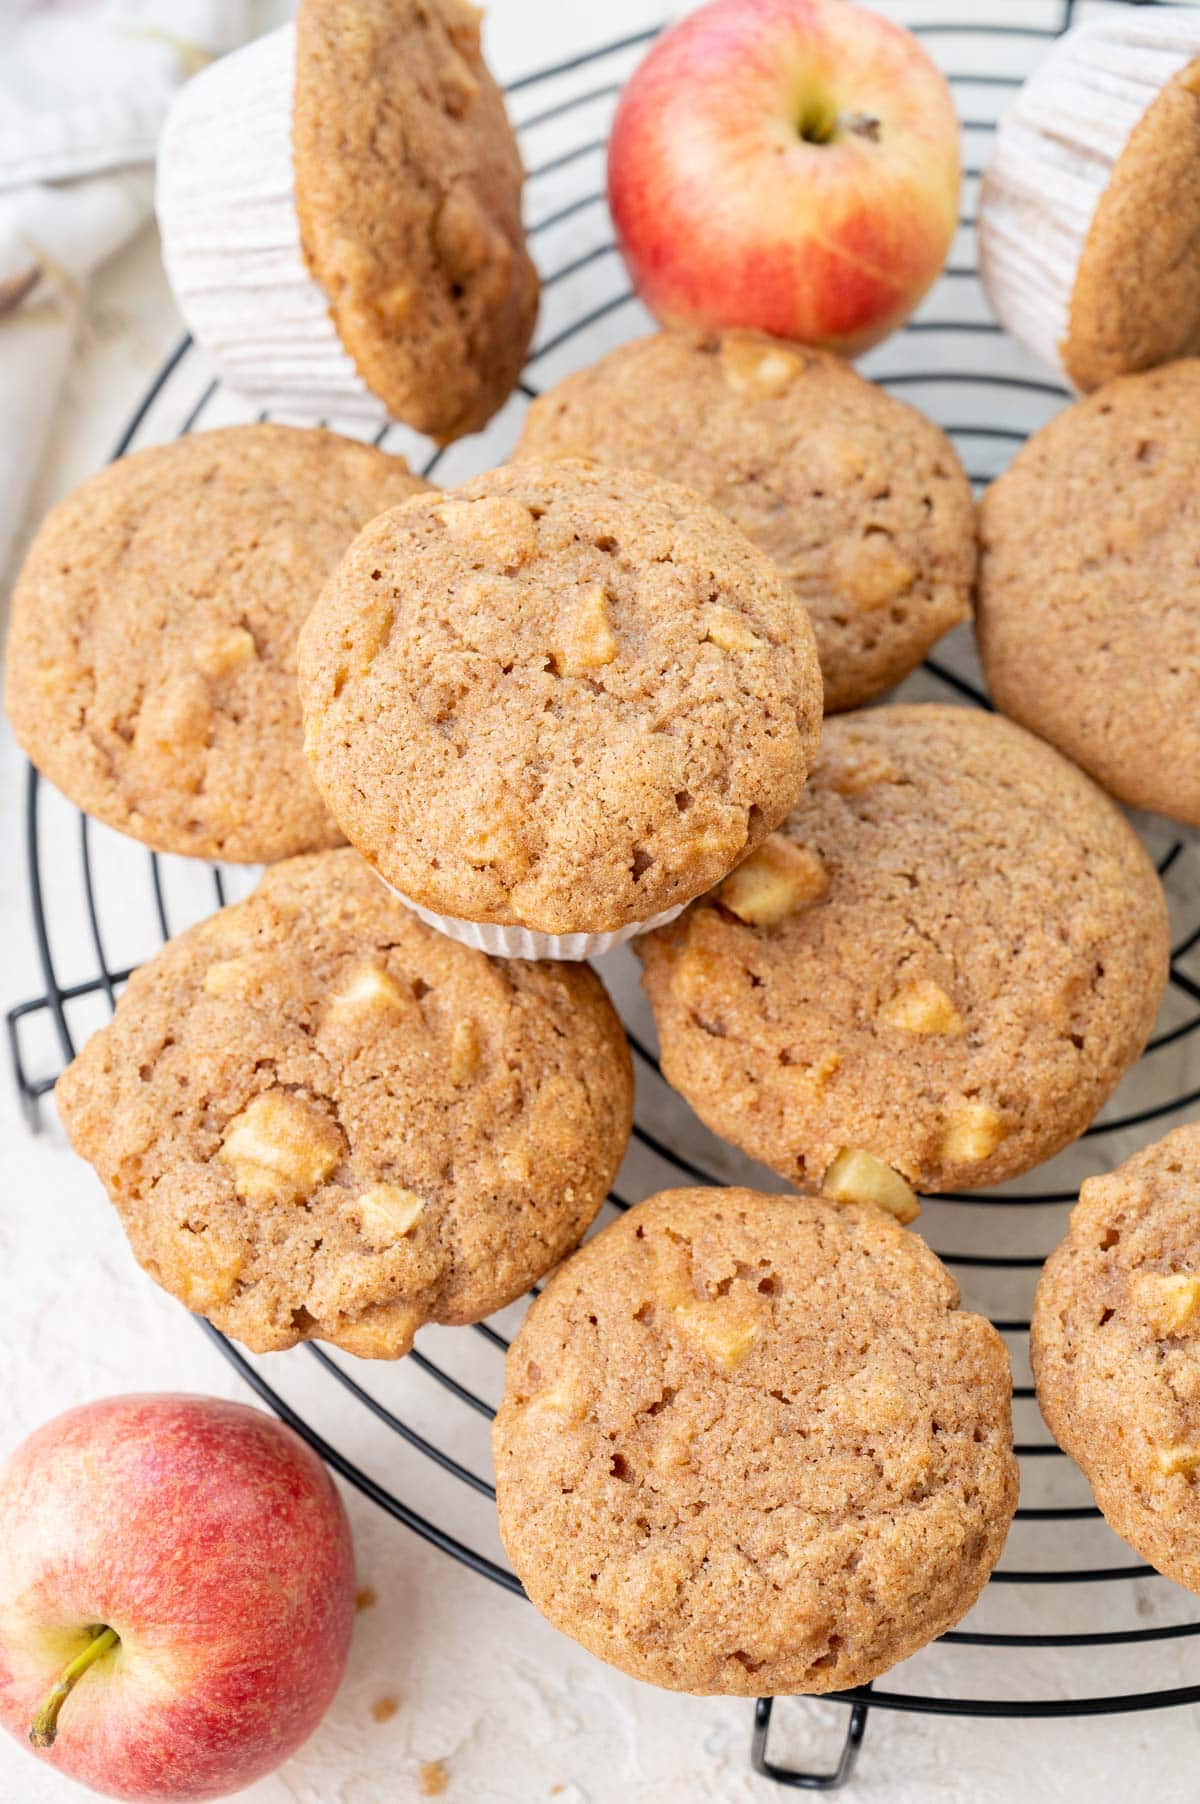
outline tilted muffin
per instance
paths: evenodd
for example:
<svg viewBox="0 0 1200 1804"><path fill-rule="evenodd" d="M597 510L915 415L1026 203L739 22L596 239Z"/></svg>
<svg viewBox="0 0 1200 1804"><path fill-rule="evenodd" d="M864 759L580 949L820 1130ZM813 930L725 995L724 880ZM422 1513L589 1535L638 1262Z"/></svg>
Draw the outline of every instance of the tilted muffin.
<svg viewBox="0 0 1200 1804"><path fill-rule="evenodd" d="M229 385L269 405L304 413L400 420L443 441L480 429L503 403L518 379L537 313L538 282L521 226L522 165L502 96L481 56L479 11L466 0L301 0L296 21L211 66L182 90L168 119L160 146L157 203L167 272L190 328Z"/></svg>
<svg viewBox="0 0 1200 1804"><path fill-rule="evenodd" d="M722 511L774 560L812 619L822 671L826 714L859 705L906 676L945 632L969 617L976 556L974 500L954 447L937 426L833 356L740 331L709 338L664 332L617 348L594 367L571 375L532 404L517 455L592 457L608 464L642 468L686 485Z"/></svg>
<svg viewBox="0 0 1200 1804"><path fill-rule="evenodd" d="M979 208L980 271L989 300L1004 327L1080 391L1200 349L1200 9L1121 5L1065 34L1034 72L999 125L992 158L982 180Z"/></svg>
<svg viewBox="0 0 1200 1804"><path fill-rule="evenodd" d="M1115 1170L1085 1181L1065 1239L1046 1262L1038 1287L1031 1327L1031 1352L1039 1405L1055 1439L1083 1470L1109 1526L1163 1574L1200 1594L1200 1363L1196 1359L1200 1320L1200 1125L1178 1128Z"/></svg>
<svg viewBox="0 0 1200 1804"><path fill-rule="evenodd" d="M713 1130L803 1188L876 1199L906 1218L917 1211L906 1185L935 1192L1013 1178L1077 1137L1139 1054L1152 1027L1167 976L1168 932L1163 892L1148 856L1117 808L1065 759L1009 722L972 709L926 705L885 707L827 722L821 755L803 797L779 834L675 923L638 943L661 1044L663 1073Z"/></svg>
<svg viewBox="0 0 1200 1804"><path fill-rule="evenodd" d="M989 690L1000 709L1056 745L1121 801L1200 827L1200 570L1195 556L1200 507L1195 471L1200 454L1200 358L1116 381L1062 412L1034 435L984 497L981 510L982 556L975 628Z"/></svg>
<svg viewBox="0 0 1200 1804"><path fill-rule="evenodd" d="M1019 1483L1011 1444L1009 1355L983 1317L959 1311L956 1284L928 1247L877 1209L728 1189L669 1191L637 1206L570 1258L531 1309L508 1354L505 1395L494 1425L497 1498L503 1543L531 1599L555 1626L632 1676L674 1689L707 1694L820 1693L868 1682L943 1632L974 1604L1003 1548Z"/></svg>
<svg viewBox="0 0 1200 1804"><path fill-rule="evenodd" d="M161 850L252 863L338 844L341 838L306 772L295 672L296 636L325 579L361 526L381 510L429 488L399 458L330 433L260 423L201 433L125 456L91 478L50 511L35 539L14 590L7 650L7 711L18 741L41 772L88 814Z"/></svg>
<svg viewBox="0 0 1200 1804"><path fill-rule="evenodd" d="M644 474L567 461L512 464L429 501L424 497L375 519L346 554L305 626L298 660L307 745L316 780L342 830L400 895L445 930L505 955L587 957L679 907L719 879L784 817L800 792L819 739L821 682L808 619L767 557L692 493Z"/></svg>
<svg viewBox="0 0 1200 1804"><path fill-rule="evenodd" d="M55 1096L71 1141L102 1178L142 1266L180 1300L258 1352L319 1338L370 1358L403 1355L422 1322L475 1322L517 1297L576 1243L602 1203L630 1132L632 1081L625 1035L598 979L585 968L495 962L426 928L393 899L353 851L344 849L275 865L250 897L180 935L132 977L110 1024L94 1036L59 1081Z"/></svg>

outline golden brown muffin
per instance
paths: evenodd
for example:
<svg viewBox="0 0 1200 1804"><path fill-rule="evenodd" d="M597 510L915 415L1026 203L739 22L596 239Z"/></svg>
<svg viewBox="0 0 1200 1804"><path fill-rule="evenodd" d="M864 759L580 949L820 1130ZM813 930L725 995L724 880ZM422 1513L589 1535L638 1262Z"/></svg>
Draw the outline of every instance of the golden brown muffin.
<svg viewBox="0 0 1200 1804"><path fill-rule="evenodd" d="M311 782L303 756L295 664L297 634L323 583L361 526L383 509L430 488L401 459L328 432L261 423L206 432L133 453L96 474L50 511L37 534L15 588L7 652L7 709L17 740L43 774L88 814L160 850L257 863L337 844L341 837Z"/></svg>
<svg viewBox="0 0 1200 1804"><path fill-rule="evenodd" d="M296 204L302 248L310 272L328 295L331 317L362 378L399 419L444 441L481 428L514 389L536 320L539 286L521 226L522 164L502 95L484 62L480 46L480 11L466 0L301 0L297 17L293 144Z"/></svg>
<svg viewBox="0 0 1200 1804"><path fill-rule="evenodd" d="M508 1355L505 1395L494 1426L498 1510L505 1547L532 1600L556 1627L633 1676L673 1689L709 1694L819 1693L868 1682L945 1630L972 1606L1002 1550L1018 1492L1010 1422L1011 1375L1005 1346L984 1318L959 1311L956 1285L926 1244L874 1208L711 1188L667 1192L637 1206L567 1261L532 1308Z"/></svg>
<svg viewBox="0 0 1200 1804"><path fill-rule="evenodd" d="M986 292L1002 324L1076 388L1087 392L1121 375L1157 365L1200 349L1200 14L1185 6L1115 6L1062 35L1039 63L1001 121L981 187L978 224L980 271Z"/></svg>
<svg viewBox="0 0 1200 1804"><path fill-rule="evenodd" d="M803 797L784 827L724 884L671 924L638 942L661 1040L663 1073L714 1130L803 1188L874 1195L895 1170L919 1190L946 1191L1009 1179L1052 1155L1080 1133L1146 1043L1167 978L1167 912L1157 874L1133 832L1109 800L1055 751L1005 720L972 709L926 705L885 707L827 722L821 754Z"/></svg>
<svg viewBox="0 0 1200 1804"><path fill-rule="evenodd" d="M1085 1181L1065 1239L1044 1265L1031 1327L1031 1351L1040 1408L1058 1443L1082 1467L1109 1526L1157 1569L1194 1592L1200 1592L1200 1366L1196 1356L1200 1322L1200 1126L1182 1126L1111 1172Z"/></svg>
<svg viewBox="0 0 1200 1804"><path fill-rule="evenodd" d="M665 332L617 348L592 368L572 374L535 402L527 416L517 456L587 456L611 465L645 469L689 487L723 512L773 559L812 619L822 671L826 714L860 705L909 674L946 630L968 618L975 567L975 511L970 487L952 443L932 422L831 355L743 332L708 338Z"/></svg>
<svg viewBox="0 0 1200 1804"><path fill-rule="evenodd" d="M1059 747L1123 802L1200 826L1200 573L1195 556L1200 510L1195 470L1200 452L1200 359L1190 359L1112 383L1059 414L1028 441L1010 467L986 492L981 509L982 556L976 625L980 654L991 694L1001 709Z"/></svg>
<svg viewBox="0 0 1200 1804"><path fill-rule="evenodd" d="M622 1156L631 1123L632 1077L624 1033L600 982L588 968L491 960L424 927L397 902L351 849L275 865L251 896L174 939L131 979L114 1015L59 1080L55 1098L75 1149L97 1168L142 1265L171 1293L258 1352L318 1338L371 1358L403 1355L423 1321L474 1322L517 1297L574 1246L599 1208Z"/></svg>
<svg viewBox="0 0 1200 1804"><path fill-rule="evenodd" d="M1125 373L1147 369L1200 348L1200 60L1193 57L1151 104L1130 137L1092 219L1073 287L1062 359L1074 386L1087 392Z"/></svg>
<svg viewBox="0 0 1200 1804"><path fill-rule="evenodd" d="M820 679L809 622L771 563L721 516L681 488L644 475L566 460L509 465L426 504L422 497L375 520L349 550L306 624L298 662L308 751L318 785L346 836L404 897L446 916L564 934L613 930L681 904L717 880L785 816L802 788L820 734Z"/></svg>

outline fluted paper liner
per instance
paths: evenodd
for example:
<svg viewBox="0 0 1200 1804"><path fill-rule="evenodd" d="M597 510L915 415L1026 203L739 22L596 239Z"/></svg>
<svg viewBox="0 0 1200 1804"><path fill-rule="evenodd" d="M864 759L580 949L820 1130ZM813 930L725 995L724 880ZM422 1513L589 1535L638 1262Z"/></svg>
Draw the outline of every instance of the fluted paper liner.
<svg viewBox="0 0 1200 1804"><path fill-rule="evenodd" d="M389 412L361 379L331 320L326 293L305 268L296 213L292 145L295 32L290 24L213 64L183 88L169 113L159 151L156 201L167 275L188 327L228 385L267 408L294 414L385 423Z"/></svg>
<svg viewBox="0 0 1200 1804"><path fill-rule="evenodd" d="M1001 325L1071 386L1062 358L1078 265L1097 207L1134 128L1168 82L1200 52L1200 10L1127 8L1117 15L1084 24L1064 36L1028 80L1000 124L991 161L984 177L979 206L980 274L989 301Z"/></svg>
<svg viewBox="0 0 1200 1804"><path fill-rule="evenodd" d="M551 934L514 925L474 922L440 914L417 903L381 878L387 888L413 913L426 924L450 938L495 957L535 960L580 961L599 956L676 918L688 904L683 902L644 921L631 923L611 932Z"/></svg>

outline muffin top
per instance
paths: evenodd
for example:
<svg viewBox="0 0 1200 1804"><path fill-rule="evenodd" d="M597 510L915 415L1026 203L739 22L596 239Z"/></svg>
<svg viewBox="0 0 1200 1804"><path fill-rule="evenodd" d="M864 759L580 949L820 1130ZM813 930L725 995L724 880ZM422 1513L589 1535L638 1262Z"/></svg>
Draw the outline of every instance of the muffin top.
<svg viewBox="0 0 1200 1804"><path fill-rule="evenodd" d="M304 258L326 295L337 332L365 382L397 417L443 441L481 428L513 390L536 322L539 286L521 226L522 164L501 93L484 63L480 46L480 11L466 0L301 0L297 17L293 141L296 205Z"/></svg>
<svg viewBox="0 0 1200 1804"><path fill-rule="evenodd" d="M1125 373L1144 369L1200 351L1200 58L1192 58L1161 90L1136 125L1117 160L1111 178L1093 214L1072 289L1062 355L1065 372L1076 387L1087 392Z"/></svg>
<svg viewBox="0 0 1200 1804"><path fill-rule="evenodd" d="M638 1205L567 1261L532 1308L508 1355L505 1394L494 1428L498 1509L505 1547L531 1598L553 1623L599 1656L650 1683L703 1694L818 1693L867 1682L941 1633L974 1603L1002 1549L1017 1497L1017 1470L1011 1447L1009 1358L999 1336L981 1316L959 1312L957 1286L929 1248L877 1209L732 1189L670 1191Z"/></svg>
<svg viewBox="0 0 1200 1804"><path fill-rule="evenodd" d="M517 455L590 457L614 465L647 469L691 488L722 511L773 559L813 620L823 678L826 713L857 706L909 674L943 632L967 618L975 563L974 502L957 454L944 433L919 412L864 379L838 357L742 332L715 337L662 333L619 347L593 368L573 374L532 404Z"/></svg>
<svg viewBox="0 0 1200 1804"><path fill-rule="evenodd" d="M399 458L327 432L260 423L202 433L131 454L92 477L49 512L34 541L14 591L7 655L7 708L18 742L43 773L86 813L161 850L256 863L332 845L341 838L306 772L295 673L297 631L336 561L362 525L380 510L428 488Z"/></svg>
<svg viewBox="0 0 1200 1804"><path fill-rule="evenodd" d="M781 820L800 792L817 744L821 711L820 677L808 619L767 557L690 492L648 476L566 460L504 467L432 501L421 497L372 521L347 553L305 626L299 660L307 748L318 785L345 834L403 896L445 915L557 933L612 930L680 905L719 879Z"/></svg>
<svg viewBox="0 0 1200 1804"><path fill-rule="evenodd" d="M1055 1438L1084 1471L1109 1525L1158 1570L1200 1593L1200 1377L1200 1125L1181 1127L1108 1174L1085 1181L1065 1239L1047 1261L1038 1288L1031 1330L1031 1350L1039 1405Z"/></svg>
<svg viewBox="0 0 1200 1804"><path fill-rule="evenodd" d="M133 975L110 1024L96 1034L58 1082L56 1098L72 1143L103 1179L140 1262L168 1291L258 1352L320 1338L367 1357L399 1356L423 1321L472 1322L513 1300L575 1244L603 1202L629 1135L633 1078L623 1031L601 983L587 967L492 960L427 928L397 902L351 849L290 860L269 869L252 896L182 934Z"/></svg>
<svg viewBox="0 0 1200 1804"><path fill-rule="evenodd" d="M927 705L884 707L828 722L817 767L788 823L716 891L638 945L660 1035L663 1073L714 1130L803 1188L884 1197L895 1190L894 1171L920 1190L971 1188L1018 1175L1079 1135L1145 1044L1166 982L1168 950L1166 909L1158 876L1135 834L1109 800L1059 754L1005 720L972 709Z"/></svg>
<svg viewBox="0 0 1200 1804"><path fill-rule="evenodd" d="M1078 390L1089 391L1116 377L1187 355L1200 347L1200 14L1186 6L1119 5L1062 33L1047 50L999 122L993 153L983 174L978 205L979 261L983 286L1003 323Z"/></svg>
<svg viewBox="0 0 1200 1804"><path fill-rule="evenodd" d="M1059 747L1123 802L1200 826L1200 578L1195 549L1200 520L1196 467L1200 452L1200 358L1120 379L1066 409L1034 435L984 497L981 510L982 555L976 629L990 692L1003 710Z"/></svg>

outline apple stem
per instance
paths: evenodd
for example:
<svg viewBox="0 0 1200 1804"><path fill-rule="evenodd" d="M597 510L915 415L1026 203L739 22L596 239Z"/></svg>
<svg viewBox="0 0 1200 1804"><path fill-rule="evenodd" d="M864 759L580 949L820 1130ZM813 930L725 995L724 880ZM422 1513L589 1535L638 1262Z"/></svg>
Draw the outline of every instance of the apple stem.
<svg viewBox="0 0 1200 1804"><path fill-rule="evenodd" d="M840 116L837 128L865 138L873 142L879 142L881 134L881 121L876 117L863 113Z"/></svg>
<svg viewBox="0 0 1200 1804"><path fill-rule="evenodd" d="M120 1642L116 1631L108 1627L99 1627L93 1631L93 1639L66 1667L34 1717L29 1739L36 1748L47 1749L53 1746L57 1733L58 1718L63 1704L80 1677L98 1660Z"/></svg>

